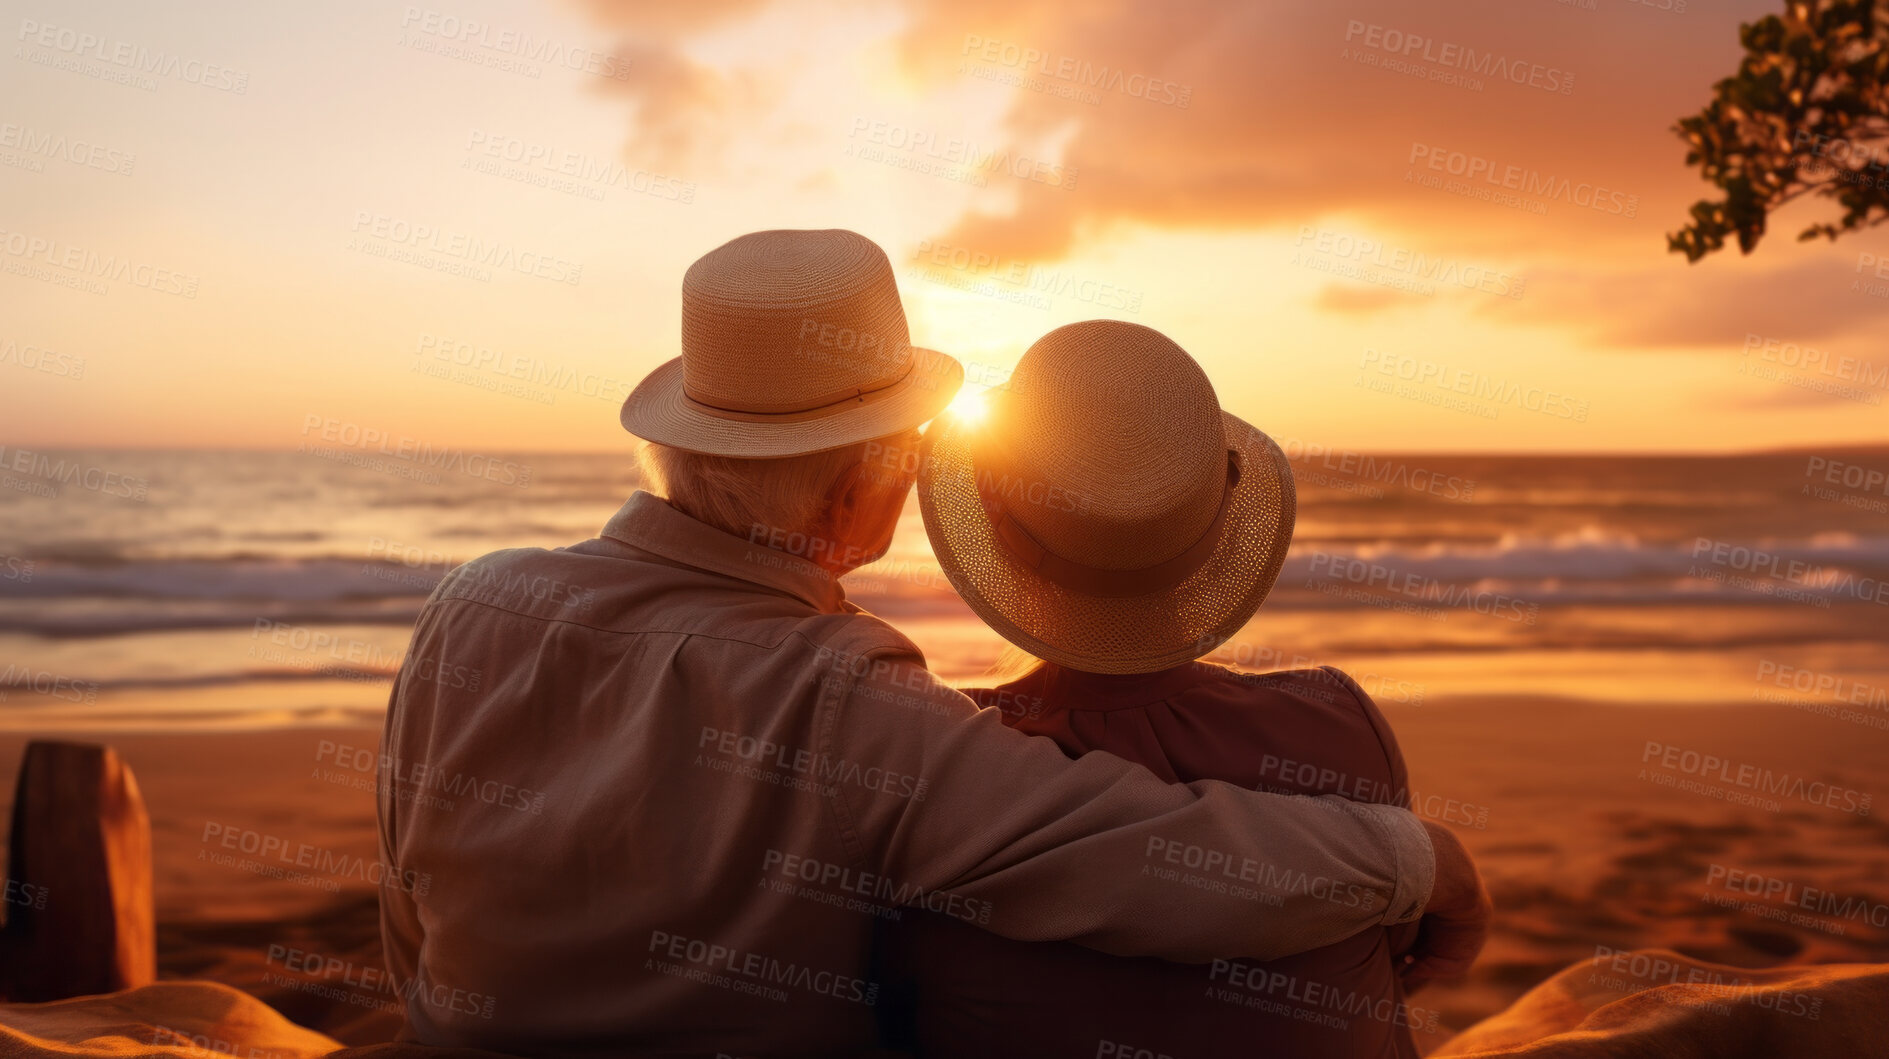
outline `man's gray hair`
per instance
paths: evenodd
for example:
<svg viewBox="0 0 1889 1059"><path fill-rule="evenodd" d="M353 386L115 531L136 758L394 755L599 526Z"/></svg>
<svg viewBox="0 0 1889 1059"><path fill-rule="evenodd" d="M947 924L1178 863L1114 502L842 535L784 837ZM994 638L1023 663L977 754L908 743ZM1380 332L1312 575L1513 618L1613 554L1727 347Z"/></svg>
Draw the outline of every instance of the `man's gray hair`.
<svg viewBox="0 0 1889 1059"><path fill-rule="evenodd" d="M806 531L816 524L831 491L842 475L879 453L897 447L916 449L919 434L915 431L808 455L766 459L740 458L694 453L653 442L644 442L636 449L646 488L693 518L746 539L753 539L757 530Z"/></svg>

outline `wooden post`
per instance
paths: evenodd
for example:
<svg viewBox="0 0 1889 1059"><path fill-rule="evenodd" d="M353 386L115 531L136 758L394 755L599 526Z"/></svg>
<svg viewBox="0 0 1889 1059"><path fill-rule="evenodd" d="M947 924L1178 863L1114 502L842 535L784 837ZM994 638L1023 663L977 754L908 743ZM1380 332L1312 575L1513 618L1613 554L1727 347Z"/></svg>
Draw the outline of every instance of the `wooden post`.
<svg viewBox="0 0 1889 1059"><path fill-rule="evenodd" d="M0 928L0 964L6 997L16 1001L42 1001L135 988L155 980L155 933L150 822L133 773L110 747L36 740L27 746L16 786L9 846L4 928Z"/></svg>

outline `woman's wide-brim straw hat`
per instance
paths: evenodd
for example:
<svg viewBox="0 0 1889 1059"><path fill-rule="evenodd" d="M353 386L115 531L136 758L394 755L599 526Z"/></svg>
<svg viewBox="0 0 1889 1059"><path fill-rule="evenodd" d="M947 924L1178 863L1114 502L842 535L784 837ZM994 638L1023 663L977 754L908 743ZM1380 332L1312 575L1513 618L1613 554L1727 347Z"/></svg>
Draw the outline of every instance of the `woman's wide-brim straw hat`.
<svg viewBox="0 0 1889 1059"><path fill-rule="evenodd" d="M966 602L991 628L1025 651L1059 665L1095 673L1150 673L1196 659L1230 638L1250 619L1275 583L1290 543L1296 511L1290 464L1272 438L1221 409L1206 374L1183 349L1156 330L1118 321L1093 321L1057 328L1028 349L1006 387L991 393L982 419L948 416L928 428L918 487L923 519L940 565Z"/></svg>
<svg viewBox="0 0 1889 1059"><path fill-rule="evenodd" d="M912 345L890 262L874 242L847 230L774 230L743 235L704 255L689 268L683 280L681 356L658 367L635 388L622 407L621 424L637 437L688 451L742 458L777 458L825 451L902 432L930 420L952 400L962 383L963 368L949 356Z"/></svg>

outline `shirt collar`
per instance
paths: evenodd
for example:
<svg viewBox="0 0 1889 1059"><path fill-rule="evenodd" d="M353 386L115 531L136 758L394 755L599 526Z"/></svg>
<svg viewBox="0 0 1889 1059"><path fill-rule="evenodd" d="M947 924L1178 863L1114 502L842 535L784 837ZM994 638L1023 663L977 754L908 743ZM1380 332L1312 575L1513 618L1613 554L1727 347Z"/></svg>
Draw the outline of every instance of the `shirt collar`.
<svg viewBox="0 0 1889 1059"><path fill-rule="evenodd" d="M690 517L654 495L639 489L608 522L602 536L692 567L780 591L799 598L823 612L834 613L844 610L844 591L829 571L811 561L746 540Z"/></svg>

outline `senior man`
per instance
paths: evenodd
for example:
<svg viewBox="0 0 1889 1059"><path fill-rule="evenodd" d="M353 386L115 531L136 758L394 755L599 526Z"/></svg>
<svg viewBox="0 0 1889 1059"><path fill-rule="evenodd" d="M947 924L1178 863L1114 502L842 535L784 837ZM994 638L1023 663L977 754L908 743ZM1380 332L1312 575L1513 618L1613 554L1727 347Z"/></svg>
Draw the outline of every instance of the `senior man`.
<svg viewBox="0 0 1889 1059"><path fill-rule="evenodd" d="M1482 943L1489 903L1455 838L1397 808L1254 792L1214 781L1174 786L1110 754L1067 759L1052 741L1021 735L934 678L909 639L846 601L837 578L886 552L916 469L917 429L951 401L963 377L955 360L912 345L888 259L871 241L847 231L770 231L739 237L696 261L683 280L682 354L647 376L623 406L623 425L641 439L646 481L593 540L559 549L491 553L450 573L424 609L388 708L378 789L383 860L391 877L431 882L383 891L382 922L392 989L406 1001L407 1039L533 1055L839 1055L875 1047L872 924L917 906L1020 940L1067 939L1111 953L1189 961L1276 957L1335 942L1369 925L1424 919L1425 939L1409 980L1464 970Z"/></svg>

